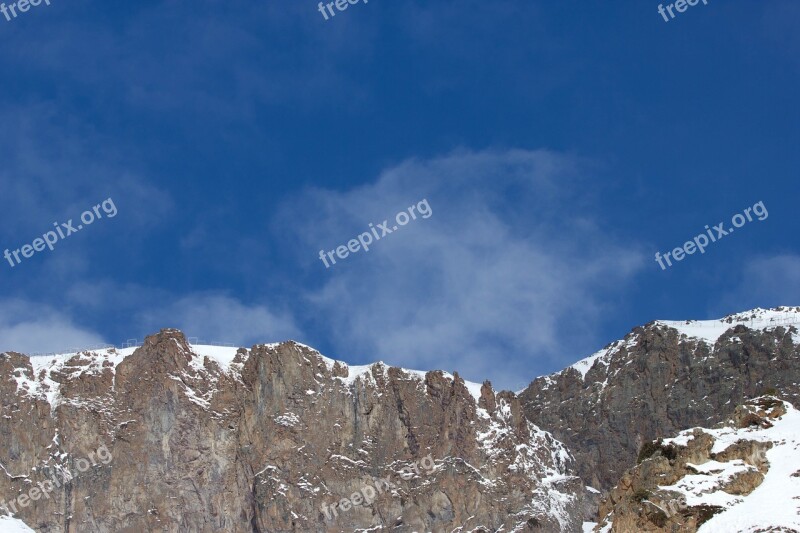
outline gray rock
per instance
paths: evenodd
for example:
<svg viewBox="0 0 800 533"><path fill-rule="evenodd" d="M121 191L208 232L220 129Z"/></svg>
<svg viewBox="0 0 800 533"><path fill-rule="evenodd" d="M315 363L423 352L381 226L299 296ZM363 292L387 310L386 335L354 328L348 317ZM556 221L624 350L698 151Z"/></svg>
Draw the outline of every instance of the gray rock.
<svg viewBox="0 0 800 533"><path fill-rule="evenodd" d="M181 332L165 329L115 366L113 353L84 353L35 376L29 358L19 354L0 354L0 464L0 499L9 502L60 468L74 472L76 462L104 443L114 457L109 465L99 464L16 513L28 524L41 532L212 532L321 532L373 530L450 532L462 527L464 531L580 531L584 488L563 445L528 421L514 393L495 393L488 382L480 389L480 407L461 378L434 371L421 376L376 363L354 380L347 365L323 359L316 351L292 342L241 349L227 371L212 359L194 354ZM375 478L387 478L393 485L366 501L344 510L340 503L375 482ZM418 466L427 456L431 458L429 471ZM339 501L336 514L322 508Z"/></svg>
<svg viewBox="0 0 800 533"><path fill-rule="evenodd" d="M777 326L769 331L755 330L731 320L730 329L713 345L681 335L676 329L655 322L636 328L622 340L609 345L583 378L578 370L570 368L553 375L536 379L519 395L527 418L566 444L577 460L579 473L586 484L604 490L610 489L635 462L638 453L644 443L696 426L709 427L730 417L738 405L773 388L795 406L800 405L800 349L796 341L798 332L795 326Z"/></svg>

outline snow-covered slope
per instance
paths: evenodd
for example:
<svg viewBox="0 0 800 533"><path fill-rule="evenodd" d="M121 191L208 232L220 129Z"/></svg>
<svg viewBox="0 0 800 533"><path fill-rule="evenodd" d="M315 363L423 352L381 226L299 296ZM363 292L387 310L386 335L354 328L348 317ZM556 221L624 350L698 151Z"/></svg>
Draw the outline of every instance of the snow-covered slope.
<svg viewBox="0 0 800 533"><path fill-rule="evenodd" d="M716 343L720 336L728 330L738 325L742 325L755 330L769 330L779 326L795 325L800 324L800 307L780 307L773 309L756 308L752 310L734 314L715 320L697 320L675 321L659 320L655 323L673 328L690 338L695 338L711 344Z"/></svg>
<svg viewBox="0 0 800 533"><path fill-rule="evenodd" d="M29 527L22 521L8 516L0 516L0 533L35 533L35 531Z"/></svg>
<svg viewBox="0 0 800 533"><path fill-rule="evenodd" d="M800 307L788 307L784 306L771 309L757 308L711 320L685 320L681 321L661 320L655 320L655 325L674 329L688 338L707 343L711 345L715 344L725 332L739 325L743 325L750 329L768 331L780 326L794 326L800 329ZM636 333L631 333L623 339L613 342L604 348L568 367L576 370L581 373L581 377L585 378L588 371L596 364L607 365L609 358L624 348L628 348L636 344L637 338ZM800 342L800 333L795 333L794 338L795 342ZM554 374L562 374L563 370Z"/></svg>
<svg viewBox="0 0 800 533"><path fill-rule="evenodd" d="M732 419L716 428L693 428L679 433L676 437L663 440L653 446L653 454L625 475L622 483L611 492L610 499L614 504L606 509L604 520L596 531L625 531L633 527L647 530L654 525L665 531L669 530L705 533L800 531L800 412L789 403L770 396L757 398L738 408Z"/></svg>
<svg viewBox="0 0 800 533"><path fill-rule="evenodd" d="M31 395L43 398L54 408L60 403L60 383L50 378L54 374L64 374L70 378L76 378L83 374L99 374L107 368L113 373L118 365L127 357L133 354L137 347L119 349L109 348L42 356L30 356L34 378L30 379L24 372L15 372L15 378L18 384L18 389ZM202 345L190 345L193 355L200 356L193 361L193 366L201 367L203 358L207 357L216 363L223 373L238 373L241 369L241 364L233 364L239 348L226 346ZM347 377L341 379L345 385L350 386L358 379L368 379L375 368L387 368L382 362L351 366L344 362L326 357L311 347L296 343L314 352L324 360L330 370L337 364L347 370ZM477 403L480 397L481 384L465 381L465 385ZM417 380L424 381L426 371L402 369ZM444 372L445 378L454 379L451 374ZM280 343L270 343L263 346L274 347Z"/></svg>
<svg viewBox="0 0 800 533"><path fill-rule="evenodd" d="M742 429L725 428L703 431L714 436L715 442L711 453L720 453L742 440L756 441L773 444L765 453L769 466L762 483L751 493L745 496L732 495L720 489L735 472L755 468L739 460L722 463L711 461L697 467L698 475L685 477L678 490L684 493L689 501L722 507L726 509L701 526L698 533L710 533L763 531L800 530L800 413L787 402L781 402L787 413L772 421L773 426L765 428L756 426Z"/></svg>
<svg viewBox="0 0 800 533"><path fill-rule="evenodd" d="M576 459L581 476L587 485L607 490L615 485L624 471L634 465L641 443L660 437L669 436L694 425L709 427L731 415L736 406L773 389L781 393L783 398L800 408L800 307L780 307L773 309L754 309L714 320L694 321L656 321L634 328L622 339L611 343L601 350L561 371L536 379L519 393L527 418L566 444Z"/></svg>

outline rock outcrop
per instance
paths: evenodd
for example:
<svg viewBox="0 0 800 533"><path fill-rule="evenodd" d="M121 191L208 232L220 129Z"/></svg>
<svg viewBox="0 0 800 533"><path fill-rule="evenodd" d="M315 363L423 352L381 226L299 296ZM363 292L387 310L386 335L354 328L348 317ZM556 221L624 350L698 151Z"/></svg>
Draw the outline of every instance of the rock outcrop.
<svg viewBox="0 0 800 533"><path fill-rule="evenodd" d="M15 353L0 354L0 522L11 525L3 510L40 532L341 532L390 530L399 532L508 531L577 532L600 508L601 531L705 531L707 524L733 531L740 511L757 517L770 498L781 501L774 523L754 522L755 527L794 527L800 490L800 465L792 461L800 447L800 416L793 406L800 404L800 308L777 308L733 315L714 322L652 322L564 371L535 380L520 396L438 371L424 373L376 364L352 368L293 341L241 349L190 345L178 330L164 330L135 349L91 351L42 359ZM735 428L691 429L675 439L656 441L692 427L711 427L721 421ZM782 400L763 398L748 407L735 407L767 392L779 394ZM747 438L730 441L731 432L748 432ZM794 494L787 505L782 494Z"/></svg>
<svg viewBox="0 0 800 533"><path fill-rule="evenodd" d="M683 533L726 531L797 531L800 526L800 480L791 478L800 466L800 413L787 403L770 396L758 398L737 408L732 419L715 429L696 428L682 432L678 437L649 443L642 449L637 466L628 471L600 506L601 521L593 531L628 533L634 532Z"/></svg>
<svg viewBox="0 0 800 533"><path fill-rule="evenodd" d="M638 453L644 444L694 426L709 426L731 417L736 406L755 396L774 390L796 406L800 406L800 308L778 308L774 310L756 310L713 321L669 323L655 322L636 328L622 340L615 342L596 354L556 374L536 379L520 396L526 417L566 444L577 460L580 474L586 484L605 490L615 485L628 468L634 465Z"/></svg>
<svg viewBox="0 0 800 533"><path fill-rule="evenodd" d="M527 420L514 393L494 391L488 382L480 387L439 371L420 373L378 364L351 368L294 342L235 349L190 346L180 331L164 330L135 350L86 352L44 361L11 352L0 356L0 507L16 509L16 516L38 532L201 532L472 531L581 531L584 488L573 467L573 459L562 444ZM388 481L369 503L356 495L379 477ZM104 445L114 460L88 465L85 458ZM31 492L59 474L63 482L46 495Z"/></svg>

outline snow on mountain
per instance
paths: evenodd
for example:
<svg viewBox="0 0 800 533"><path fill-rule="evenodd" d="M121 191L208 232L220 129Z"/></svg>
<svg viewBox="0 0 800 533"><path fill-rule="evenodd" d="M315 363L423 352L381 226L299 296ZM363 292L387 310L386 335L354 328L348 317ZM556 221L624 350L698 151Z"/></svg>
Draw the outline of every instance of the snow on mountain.
<svg viewBox="0 0 800 533"><path fill-rule="evenodd" d="M730 417L736 406L770 390L779 391L784 399L800 408L800 307L780 307L773 309L754 309L715 320L697 321L655 321L634 328L624 338L559 372L535 379L528 387L518 393L528 418L566 444L576 459L580 474L586 484L607 490L617 484L623 472L634 465L642 443L694 426L711 426Z"/></svg>
<svg viewBox="0 0 800 533"><path fill-rule="evenodd" d="M615 341L603 349L586 358L579 361L569 367L574 369L581 373L581 378L585 379L586 375L591 368L597 363L605 365L609 357L620 351L623 348L630 347L635 344L636 338L633 334L622 340Z"/></svg>
<svg viewBox="0 0 800 533"><path fill-rule="evenodd" d="M70 378L76 378L84 373L93 374L100 373L107 368L114 372L117 366L127 357L133 354L137 347L119 349L114 348L96 349L43 356L35 355L30 357L34 378L30 379L21 367L15 375L19 390L24 391L33 396L44 398L54 408L60 404L60 383L52 379L52 374L64 373ZM241 363L235 364L234 360L240 348L227 346L205 345L189 345L192 353L198 357L192 359L192 366L197 369L201 369L204 356L215 362L224 373L236 373L241 370ZM299 343L295 343L321 356L330 370L337 364L342 368L346 368L348 376L340 379L348 388L358 379L369 379L374 369L387 367L383 362L377 362L366 365L352 365L326 357L313 348ZM477 403L480 397L481 384L465 381L465 385ZM419 381L424 381L427 371L401 369ZM443 372L445 378L454 379L453 375ZM280 343L270 343L263 346L274 347Z"/></svg>
<svg viewBox="0 0 800 533"><path fill-rule="evenodd" d="M660 488L679 491L685 495L689 505L705 505L722 507L724 511L716 515L700 527L697 533L719 533L733 531L762 531L797 530L800 526L800 412L787 402L781 402L786 414L771 420L772 427L752 426L740 429L729 427L718 429L704 429L703 432L712 435L715 440L711 453L719 454L743 441L754 441L771 443L772 447L765 452L769 466L762 483L746 496L731 494L723 490L741 472L753 471L757 468L740 460L724 462L710 461L701 465L692 465L699 474L686 476L676 485ZM682 433L677 439L664 441L664 444L675 443L679 445L683 439L690 439L691 430Z"/></svg>
<svg viewBox="0 0 800 533"><path fill-rule="evenodd" d="M334 367L338 364L340 368L346 368L348 376L339 378L345 385L349 387L353 385L357 379L371 379L372 374L377 368L384 372L387 366L383 361L380 361L365 365L349 365L343 361L332 359L323 355L318 351L312 347L300 343L296 343L297 345L307 349L319 356L325 363L328 369L332 371ZM482 384L471 382L465 380L464 384L477 403L480 398ZM402 368L400 369L420 382L424 382L427 372L425 371ZM446 372L442 372L445 378L453 380L454 376Z"/></svg>
<svg viewBox="0 0 800 533"><path fill-rule="evenodd" d="M766 309L756 308L752 310L734 314L715 320L693 320L677 321L657 320L657 324L673 328L690 338L695 338L713 345L726 331L738 325L742 325L755 330L769 330L781 326L796 325L800 324L800 307L779 307L774 309Z"/></svg>
<svg viewBox="0 0 800 533"><path fill-rule="evenodd" d="M111 348L97 349L43 356L35 355L29 357L34 376L29 376L23 367L17 368L12 375L17 382L18 390L32 396L45 399L54 410L62 401L60 390L62 381L77 378L83 375L98 375L108 370L113 374L120 363L136 351L136 346L122 349ZM194 367L202 366L202 357L207 357L217 363L223 372L229 372L238 349L229 347L200 345L191 346L193 354L201 357L193 358Z"/></svg>
<svg viewBox="0 0 800 533"><path fill-rule="evenodd" d="M32 358L11 352L0 356L6 378L0 381L2 396L19 405L1 418L3 432L26 447L26 454L4 455L3 464L10 472L29 471L33 483L45 472L29 467L52 453L39 444L57 439L60 464L69 462L77 443L104 441L118 459L112 467L70 488L65 500L79 502L92 497L89 513L103 516L102 531L140 531L179 522L181 530L200 530L216 519L206 514L208 501L222 501L214 516L226 517L219 530L250 530L256 522L262 531L347 531L389 529L401 516L406 527L419 531L437 530L442 523L450 530L522 531L534 524L548 531L574 531L582 518L574 513L583 505L585 489L574 473L574 460L561 442L525 419L519 399L508 391L497 392L439 371L423 372L391 367L381 363L351 367L292 341L249 349L189 344L181 331L167 329L146 339L140 348L98 350ZM319 505L339 502L367 479L389 475L429 454L438 468L422 477L392 479L398 488L373 502L375 512L343 509L336 516L322 516ZM60 501L55 498L26 508L21 518L38 528L58 521ZM134 504L115 515L115 495L102 488L115 485ZM89 523L86 507L74 505L74 523ZM188 502L171 496L185 489L200 496ZM19 486L4 487L3 499L19 492ZM36 409L42 414L37 420L26 414ZM38 404L49 400L51 411Z"/></svg>
<svg viewBox="0 0 800 533"><path fill-rule="evenodd" d="M767 309L757 308L712 320L685 320L681 321L659 320L654 321L655 325L674 329L689 339L693 339L713 345L727 331L739 325L743 325L754 330L771 330L781 326L785 327L794 326L800 329L800 307L778 307L774 309ZM595 364L606 365L610 357L617 353L623 348L629 348L636 344L638 336L634 333L630 333L623 339L613 342L601 350L567 367L577 370L581 374L581 378L585 379L587 373ZM794 333L794 342L800 342L800 333ZM566 369L555 373L550 376L562 374Z"/></svg>
<svg viewBox="0 0 800 533"><path fill-rule="evenodd" d="M772 396L764 396L752 400L739 407L731 419L715 428L693 428L681 432L675 437L654 442L646 453L640 454L640 463L623 476L620 484L611 491L604 510L600 508L603 518L594 530L599 532L637 530L648 530L655 525L659 531L696 531L702 533L800 531L800 412L789 403Z"/></svg>
<svg viewBox="0 0 800 533"><path fill-rule="evenodd" d="M21 520L8 516L0 516L0 532L5 533L35 533L35 531L29 527Z"/></svg>

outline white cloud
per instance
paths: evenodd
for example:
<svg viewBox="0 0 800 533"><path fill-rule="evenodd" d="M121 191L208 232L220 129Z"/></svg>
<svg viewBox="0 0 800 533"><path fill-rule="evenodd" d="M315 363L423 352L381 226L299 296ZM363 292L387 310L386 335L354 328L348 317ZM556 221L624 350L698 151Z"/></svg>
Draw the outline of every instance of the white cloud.
<svg viewBox="0 0 800 533"><path fill-rule="evenodd" d="M208 342L214 341L249 346L256 343L277 342L292 339L301 341L305 339L290 311L274 303L246 303L226 293L208 291L180 294L164 289L134 284L125 284L107 281L77 282L65 292L68 305L94 317L102 315L104 319L124 324L124 329L117 327L121 339L136 337L140 340L165 328L178 328L188 337L195 337Z"/></svg>
<svg viewBox="0 0 800 533"><path fill-rule="evenodd" d="M164 328L178 328L188 337L196 337L207 342L218 342L249 346L256 343L277 342L292 339L302 341L306 339L289 311L262 304L248 304L225 294L206 292L178 296L166 290L133 284L121 284L111 281L75 283L64 292L63 306L57 312L53 307L18 299L0 300L0 350L12 350L22 352L62 352L72 348L83 348L110 342L101 335L76 325L69 319L71 311L90 322L99 320L116 322L123 326L113 328L111 343L116 344L130 338L136 338L140 341Z"/></svg>
<svg viewBox="0 0 800 533"><path fill-rule="evenodd" d="M111 313L128 323L121 335L151 334L165 327L177 327L191 337L245 345L289 339L304 340L296 318L304 317L303 329L330 343L332 355L352 362L380 360L410 368L456 370L474 381L489 378L499 387L520 388L541 368L560 368L598 347L597 326L627 288L644 261L636 246L604 232L590 194L573 192L589 190L585 163L545 151L512 150L457 153L428 161L411 160L384 171L375 182L347 192L312 190L291 200L276 214L276 229L293 236L282 252L299 254L318 282L301 290L301 299L287 300L297 287L284 294L280 303L243 302L223 293L174 294L169 290L105 282L79 283L65 293L70 307L96 316L109 300L117 303ZM0 340L18 345L10 348L43 351L103 342L100 336L74 325L64 314L47 311L11 322L7 305ZM320 248L331 250L366 230L369 222L379 223L425 198L434 212L375 243L369 253L359 252L327 270L317 258ZM31 349L32 338L43 343Z"/></svg>
<svg viewBox="0 0 800 533"><path fill-rule="evenodd" d="M0 108L0 121L8 127L0 131L0 156L4 164L0 168L0 207L5 218L16 221L0 228L0 236L8 247L21 245L52 229L52 223L77 220L83 212L111 197L118 210L118 220L125 220L116 231L124 231L126 240L142 240L142 229L150 229L168 217L174 204L169 194L150 182L133 169L138 163L133 156L109 147L105 139L92 128L58 112L52 104L33 104L14 109ZM71 243L70 250L80 245Z"/></svg>
<svg viewBox="0 0 800 533"><path fill-rule="evenodd" d="M365 54L364 48L372 48L369 37L378 31L371 25L346 24L347 19L337 20L337 27L322 25L323 20L316 8L298 4L240 4L236 9L220 10L219 2L208 0L194 3L191 10L177 2L161 2L156 5L138 4L125 14L125 31L118 31L107 24L88 25L84 17L66 17L49 27L45 21L37 43L37 53L32 55L10 47L14 42L0 33L0 44L6 44L6 60L57 76L62 86L85 93L88 87L106 92L107 101L166 114L176 112L210 115L228 124L232 121L253 121L258 105L289 101L314 108L324 106L331 94L349 95L366 92L362 85L336 67L336 62L352 61ZM286 48L292 49L292 61L286 61ZM90 62L85 60L87 49L93 51Z"/></svg>
<svg viewBox="0 0 800 533"><path fill-rule="evenodd" d="M136 259L142 246L151 246L151 231L172 216L174 205L169 193L142 176L137 167L141 165L133 153L116 150L92 127L59 110L53 103L29 104L11 108L0 105L0 122L8 127L0 129L0 209L5 224L0 225L0 252L18 250L54 228L53 224L71 221L80 228L80 214L111 198L118 212L111 219L107 213L90 228L57 242L53 251L45 250L16 266L0 284L6 296L47 302L59 308L62 289L77 280L87 280L107 258L118 261L122 253Z"/></svg>
<svg viewBox="0 0 800 533"><path fill-rule="evenodd" d="M489 378L501 386L519 387L531 379L531 368L570 363L597 342L595 326L602 313L610 311L603 297L613 291L618 296L643 263L641 252L603 232L586 195L573 195L569 191L584 189L582 163L546 151L463 152L430 161L408 161L383 173L375 183L347 192L314 190L293 201L278 216L290 222L301 244L298 248L325 281L319 289L306 294L322 328L329 331L339 356L348 359L355 355L413 368L455 370L474 380ZM379 223L426 197L434 213L428 220L419 219L374 244L370 252L354 254L327 270L317 258L319 248L333 249L366 230L368 222ZM298 218L297 206L304 206Z"/></svg>
<svg viewBox="0 0 800 533"><path fill-rule="evenodd" d="M28 354L33 353L64 352L74 348L81 348L104 343L102 336L76 325L63 313L48 306L17 299L0 301L0 352L15 351Z"/></svg>
<svg viewBox="0 0 800 533"><path fill-rule="evenodd" d="M741 271L739 283L727 295L720 299L719 305L712 310L716 315L722 316L729 313L737 312L756 307L797 306L800 302L800 255L790 254L771 255L751 259L744 264Z"/></svg>
<svg viewBox="0 0 800 533"><path fill-rule="evenodd" d="M273 342L301 338L301 332L289 314L271 309L264 305L248 305L226 295L210 294L194 294L181 298L165 306L149 306L137 317L142 327L154 333L160 329L169 327L181 329L188 337L196 337L208 342L224 342L248 346L256 343Z"/></svg>

